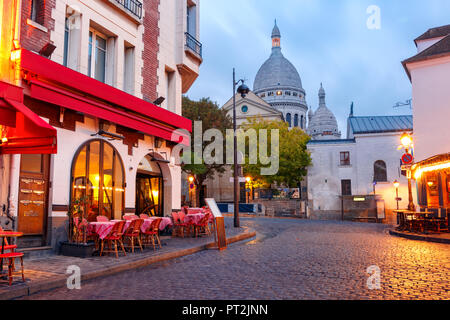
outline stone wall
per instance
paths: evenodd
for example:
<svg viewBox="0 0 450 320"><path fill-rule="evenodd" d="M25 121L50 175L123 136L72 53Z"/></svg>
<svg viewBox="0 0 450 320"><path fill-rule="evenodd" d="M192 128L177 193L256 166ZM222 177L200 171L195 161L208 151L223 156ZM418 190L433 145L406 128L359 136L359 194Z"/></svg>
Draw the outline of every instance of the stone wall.
<svg viewBox="0 0 450 320"><path fill-rule="evenodd" d="M262 206L262 214L268 216L289 216L306 217L305 208L305 202L298 200L290 199L283 200L271 199L273 200L260 199L256 199L251 202Z"/></svg>

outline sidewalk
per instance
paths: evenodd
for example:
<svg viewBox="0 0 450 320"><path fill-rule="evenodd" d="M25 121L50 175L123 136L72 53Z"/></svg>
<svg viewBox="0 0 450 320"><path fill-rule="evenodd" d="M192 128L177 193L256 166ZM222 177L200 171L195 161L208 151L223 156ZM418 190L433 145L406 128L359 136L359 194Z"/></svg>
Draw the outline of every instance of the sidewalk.
<svg viewBox="0 0 450 320"><path fill-rule="evenodd" d="M0 282L0 300L13 299L18 297L25 296L44 290L48 290L64 286L66 285L68 275L66 271L69 266L74 265L80 267L82 281L113 274L127 270L142 267L154 263L196 253L203 250L214 249L215 245L214 240L214 235L209 237L195 238L183 238L161 237L162 248L155 251L151 248L144 249L144 253L137 249L134 254L127 252L127 256L119 255L118 260L114 255L99 257L93 257L84 259L80 258L57 255L52 255L44 258L24 260L26 283L22 282L20 277L15 277L13 284L10 288L5 282ZM232 221L226 221L226 235L228 244L252 238L256 236L256 231L245 227L237 228L233 228Z"/></svg>
<svg viewBox="0 0 450 320"><path fill-rule="evenodd" d="M394 229L393 230L389 230L390 235L401 237L412 240L417 240L431 242L439 243L450 244L450 233L430 234L425 234L415 233L404 231L398 231Z"/></svg>

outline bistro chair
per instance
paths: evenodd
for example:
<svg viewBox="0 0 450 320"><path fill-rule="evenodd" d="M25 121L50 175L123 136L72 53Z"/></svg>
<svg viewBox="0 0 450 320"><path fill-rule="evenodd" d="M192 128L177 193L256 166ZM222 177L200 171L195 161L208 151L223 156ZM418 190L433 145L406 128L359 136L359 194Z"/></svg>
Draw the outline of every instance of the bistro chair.
<svg viewBox="0 0 450 320"><path fill-rule="evenodd" d="M210 213L206 213L204 217L197 223L194 223L195 237L199 236L200 235L210 235L211 233L209 226Z"/></svg>
<svg viewBox="0 0 450 320"><path fill-rule="evenodd" d="M147 230L142 233L142 235L144 238L144 246L150 243L150 239L151 239L154 251L156 249L155 244L155 240L156 240L159 246L159 248L161 248L161 244L159 234L159 227L162 220L163 219L160 218L153 220Z"/></svg>
<svg viewBox="0 0 450 320"><path fill-rule="evenodd" d="M184 213L182 219L182 212L172 212L173 226L173 236L177 236L179 235L184 238L184 236L185 232L189 233L191 225L189 223L185 223L184 220Z"/></svg>
<svg viewBox="0 0 450 320"><path fill-rule="evenodd" d="M100 215L96 217L98 223L99 222L108 222L109 220L106 216Z"/></svg>
<svg viewBox="0 0 450 320"><path fill-rule="evenodd" d="M10 245L8 242L7 238L5 237L3 241L4 241L4 254L6 250L7 251L14 252L16 248L17 250L17 245L13 244L15 245ZM0 232L4 231L2 227L0 225ZM0 252L1 254L1 250Z"/></svg>
<svg viewBox="0 0 450 320"><path fill-rule="evenodd" d="M24 282L25 282L23 259L24 254L19 252L10 252L8 253L0 254L0 258L3 263L3 259L8 259L8 278L9 286L13 285L12 284L13 277L17 274L21 273L23 283ZM14 260L18 258L20 258L21 264L21 272L15 272L14 269Z"/></svg>
<svg viewBox="0 0 450 320"><path fill-rule="evenodd" d="M116 256L116 258L118 258L118 254L117 243L118 241L120 245L125 256L126 256L126 254L123 243L122 239L123 237L123 230L125 223L125 221L120 221L115 223L109 234L105 238L101 240L101 243L100 256L102 256L103 252L111 252L115 252ZM104 242L107 241L108 243L108 249L110 250L104 250ZM114 251L112 249L112 242L114 245Z"/></svg>
<svg viewBox="0 0 450 320"><path fill-rule="evenodd" d="M135 242L134 242L136 238L142 253L143 249L141 239L140 234L141 236L141 227L144 221L143 219L133 219L130 224L130 225L123 235L124 236L124 240L129 240L130 246L127 247L131 247L132 253L134 253Z"/></svg>
<svg viewBox="0 0 450 320"><path fill-rule="evenodd" d="M146 214L141 214L138 216L142 219L149 219L150 217Z"/></svg>

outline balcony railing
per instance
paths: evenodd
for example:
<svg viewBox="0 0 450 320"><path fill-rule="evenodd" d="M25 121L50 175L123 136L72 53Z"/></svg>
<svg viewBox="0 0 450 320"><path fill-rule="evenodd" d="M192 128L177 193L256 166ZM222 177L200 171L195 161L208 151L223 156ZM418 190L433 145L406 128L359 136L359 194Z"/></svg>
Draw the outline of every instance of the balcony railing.
<svg viewBox="0 0 450 320"><path fill-rule="evenodd" d="M186 36L186 47L187 47L192 50L201 57L202 57L202 45L195 37L190 34L186 32L185 34Z"/></svg>
<svg viewBox="0 0 450 320"><path fill-rule="evenodd" d="M114 0L121 5L128 11L140 19L142 18L142 4L140 1L136 0Z"/></svg>

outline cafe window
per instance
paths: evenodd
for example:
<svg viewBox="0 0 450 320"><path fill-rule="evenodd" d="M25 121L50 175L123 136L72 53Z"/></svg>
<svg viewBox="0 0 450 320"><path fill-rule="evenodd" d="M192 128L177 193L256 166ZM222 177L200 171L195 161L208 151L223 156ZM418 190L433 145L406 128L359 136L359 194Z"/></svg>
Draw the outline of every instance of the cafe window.
<svg viewBox="0 0 450 320"><path fill-rule="evenodd" d="M72 202L79 199L86 199L85 215L89 221L95 221L98 215L102 215L112 219L121 219L124 211L124 198L125 184L124 171L122 161L118 153L112 145L102 140L92 140L81 147L75 156L72 168L72 187L71 198Z"/></svg>
<svg viewBox="0 0 450 320"><path fill-rule="evenodd" d="M349 166L350 164L350 152L340 152L340 166Z"/></svg>
<svg viewBox="0 0 450 320"><path fill-rule="evenodd" d="M374 182L386 182L388 181L387 176L387 170L386 163L383 161L379 160L374 163Z"/></svg>

